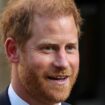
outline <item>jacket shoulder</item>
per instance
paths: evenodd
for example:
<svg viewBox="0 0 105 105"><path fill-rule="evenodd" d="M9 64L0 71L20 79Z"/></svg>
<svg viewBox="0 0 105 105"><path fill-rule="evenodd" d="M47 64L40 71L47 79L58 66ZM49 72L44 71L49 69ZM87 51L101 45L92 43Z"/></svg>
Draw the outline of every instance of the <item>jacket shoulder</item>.
<svg viewBox="0 0 105 105"><path fill-rule="evenodd" d="M7 89L1 93L0 94L0 105L11 105L9 100L8 93L8 89Z"/></svg>

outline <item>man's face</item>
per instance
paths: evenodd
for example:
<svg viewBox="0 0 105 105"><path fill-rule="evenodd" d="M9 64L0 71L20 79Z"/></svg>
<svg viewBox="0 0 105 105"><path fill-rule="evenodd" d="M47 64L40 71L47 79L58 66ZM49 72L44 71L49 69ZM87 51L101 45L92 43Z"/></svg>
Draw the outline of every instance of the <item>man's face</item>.
<svg viewBox="0 0 105 105"><path fill-rule="evenodd" d="M64 16L54 19L49 18L45 17L37 17L33 23L33 27L32 31L33 35L28 41L25 46L25 49L23 53L21 53L20 62L18 73L19 74L19 78L21 82L27 91L30 96L34 99L41 102L45 103L49 102L50 103L54 103L64 101L68 97L77 77L79 66L79 57L78 44L78 40L77 29L72 15L68 16Z"/></svg>

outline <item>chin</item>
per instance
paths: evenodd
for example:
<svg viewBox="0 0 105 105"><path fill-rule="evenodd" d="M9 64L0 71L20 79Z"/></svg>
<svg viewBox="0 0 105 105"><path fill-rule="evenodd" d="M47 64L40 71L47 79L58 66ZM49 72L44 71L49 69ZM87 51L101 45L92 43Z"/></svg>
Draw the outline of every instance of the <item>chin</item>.
<svg viewBox="0 0 105 105"><path fill-rule="evenodd" d="M68 98L71 90L71 89L68 90L67 88L65 91L56 91L54 92L53 90L52 94L50 93L46 95L48 95L47 97L50 98L48 100L50 100L50 102L52 102L52 103L59 103L59 102L62 102L65 101ZM48 96L49 96L49 97Z"/></svg>

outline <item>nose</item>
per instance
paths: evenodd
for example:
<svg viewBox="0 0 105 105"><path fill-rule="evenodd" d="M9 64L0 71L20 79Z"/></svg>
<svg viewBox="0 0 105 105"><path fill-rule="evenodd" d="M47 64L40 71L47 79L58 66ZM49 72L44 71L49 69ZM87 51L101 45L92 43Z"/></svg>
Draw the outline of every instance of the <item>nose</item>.
<svg viewBox="0 0 105 105"><path fill-rule="evenodd" d="M64 69L62 70L67 69L69 68L69 60L68 60L66 52L62 51L64 52L60 52L56 55L54 63L54 66L60 69Z"/></svg>

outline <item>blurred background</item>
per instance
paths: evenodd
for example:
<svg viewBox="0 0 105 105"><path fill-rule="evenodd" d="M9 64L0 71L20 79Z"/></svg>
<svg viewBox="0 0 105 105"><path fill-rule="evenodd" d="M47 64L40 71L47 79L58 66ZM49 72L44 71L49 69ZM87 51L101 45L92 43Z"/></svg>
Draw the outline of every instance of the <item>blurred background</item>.
<svg viewBox="0 0 105 105"><path fill-rule="evenodd" d="M81 38L80 39L80 59L81 61L80 66L80 70L78 78L76 83L74 87L70 96L67 101L73 104L74 105L105 105L105 101L104 103L105 97L105 1L103 0L75 0L77 5L81 12L81 14L84 20L84 24L82 27L82 31L83 33ZM9 84L10 78L10 71L9 66L6 59L5 55L3 52L3 48L0 44L0 91L1 91ZM7 1L8 0L0 0L0 11L2 11L2 10L5 5Z"/></svg>
<svg viewBox="0 0 105 105"><path fill-rule="evenodd" d="M6 87L9 83L10 79L10 71L9 67L8 62L4 53L4 50L2 45L0 41L0 91L1 91L6 88ZM6 2L9 0L0 0L0 14L6 4Z"/></svg>

